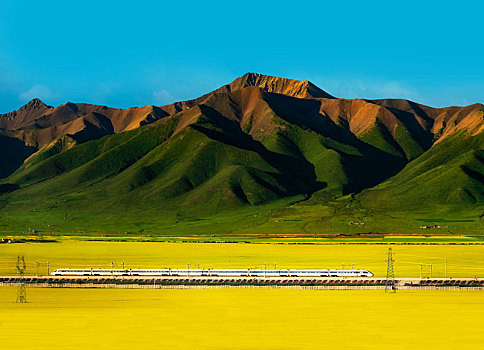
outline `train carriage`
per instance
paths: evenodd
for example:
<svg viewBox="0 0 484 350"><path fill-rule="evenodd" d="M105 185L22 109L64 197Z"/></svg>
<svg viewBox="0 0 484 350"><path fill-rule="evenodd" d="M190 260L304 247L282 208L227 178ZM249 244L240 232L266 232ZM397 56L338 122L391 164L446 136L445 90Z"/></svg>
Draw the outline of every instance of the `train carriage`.
<svg viewBox="0 0 484 350"><path fill-rule="evenodd" d="M359 270L313 269L101 269L97 268L81 269L76 269L64 268L53 271L51 275L60 276L216 276L221 277L225 276L256 277L373 277L373 273L367 270Z"/></svg>

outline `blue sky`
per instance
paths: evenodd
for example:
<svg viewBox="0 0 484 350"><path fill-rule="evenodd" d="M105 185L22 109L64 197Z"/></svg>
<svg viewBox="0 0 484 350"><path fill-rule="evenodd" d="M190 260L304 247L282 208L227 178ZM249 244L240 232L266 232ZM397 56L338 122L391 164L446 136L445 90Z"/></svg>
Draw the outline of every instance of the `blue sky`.
<svg viewBox="0 0 484 350"><path fill-rule="evenodd" d="M446 2L442 1L301 1L297 2L271 1L118 1L60 1L0 0L0 113L17 109L35 96L54 106L68 101L101 104L117 107L166 104L199 96L224 84L247 72L255 72L311 81L333 95L348 98L378 98L393 97L406 98L433 106L464 105L484 101L484 32L483 17L484 5L477 1Z"/></svg>

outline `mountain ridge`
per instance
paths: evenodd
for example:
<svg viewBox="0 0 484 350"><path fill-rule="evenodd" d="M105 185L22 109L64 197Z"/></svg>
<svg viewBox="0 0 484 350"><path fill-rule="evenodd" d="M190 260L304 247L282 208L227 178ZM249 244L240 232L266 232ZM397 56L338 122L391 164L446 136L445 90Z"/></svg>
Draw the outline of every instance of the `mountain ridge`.
<svg viewBox="0 0 484 350"><path fill-rule="evenodd" d="M372 100L335 98L309 82L248 73L232 82L196 99L163 106L150 106L121 109L70 102L54 108L35 98L17 111L0 116L0 144L3 182L10 191L0 195L0 214L17 216L27 209L26 203L40 213L45 212L59 220L61 212L77 210L87 217L92 217L89 203L96 203L107 216L119 218L119 212L143 217L160 210L170 217L197 217L241 210L241 208L267 206L278 201L303 201L305 208L321 206L332 208L340 201L345 204L343 212L382 215L391 210L446 208L457 211L467 207L479 213L484 204L484 156L484 108L482 104L459 107L433 108L410 101L395 99Z"/></svg>

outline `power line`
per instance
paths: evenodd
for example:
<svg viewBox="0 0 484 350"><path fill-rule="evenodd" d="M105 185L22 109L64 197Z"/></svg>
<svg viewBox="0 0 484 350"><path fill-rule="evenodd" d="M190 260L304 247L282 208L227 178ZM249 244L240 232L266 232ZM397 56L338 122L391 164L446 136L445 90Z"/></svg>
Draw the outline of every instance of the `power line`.
<svg viewBox="0 0 484 350"><path fill-rule="evenodd" d="M413 254L399 253L399 256L403 256L402 255L406 256L410 256L414 257L431 259L440 260L444 259L445 257L438 256L420 255ZM482 259L463 258L461 257L452 257L452 260L467 261L472 261L483 262L484 260Z"/></svg>

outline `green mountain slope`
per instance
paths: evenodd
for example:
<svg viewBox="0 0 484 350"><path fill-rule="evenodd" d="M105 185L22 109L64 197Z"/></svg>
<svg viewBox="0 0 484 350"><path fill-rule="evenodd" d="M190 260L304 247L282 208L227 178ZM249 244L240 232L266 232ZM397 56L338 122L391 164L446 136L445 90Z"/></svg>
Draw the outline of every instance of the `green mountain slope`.
<svg viewBox="0 0 484 350"><path fill-rule="evenodd" d="M392 178L371 189L366 190L360 195L361 199L367 206L397 209L417 209L421 207L436 205L456 205L467 208L479 204L484 204L484 134L469 136L462 132L449 137L438 143L428 151L408 164L405 168Z"/></svg>

